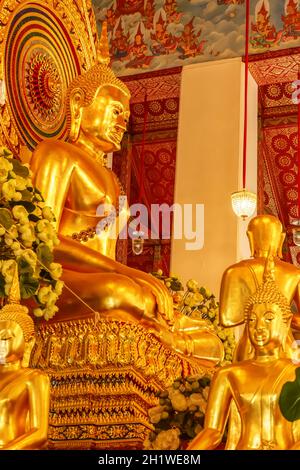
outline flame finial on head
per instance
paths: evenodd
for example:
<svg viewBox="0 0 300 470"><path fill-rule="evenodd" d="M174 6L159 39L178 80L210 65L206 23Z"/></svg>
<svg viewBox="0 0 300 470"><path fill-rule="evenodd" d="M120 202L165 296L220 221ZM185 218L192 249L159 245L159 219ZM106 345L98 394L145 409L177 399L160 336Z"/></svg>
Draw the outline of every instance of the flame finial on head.
<svg viewBox="0 0 300 470"><path fill-rule="evenodd" d="M271 253L271 249L270 247L266 260L264 270L263 278L263 282L266 283L267 281L271 281L275 282L275 268L274 257Z"/></svg>
<svg viewBox="0 0 300 470"><path fill-rule="evenodd" d="M102 24L102 28L100 38L98 39L97 50L97 63L100 64L109 65L110 61L109 44L108 40L107 27L107 23L105 20Z"/></svg>

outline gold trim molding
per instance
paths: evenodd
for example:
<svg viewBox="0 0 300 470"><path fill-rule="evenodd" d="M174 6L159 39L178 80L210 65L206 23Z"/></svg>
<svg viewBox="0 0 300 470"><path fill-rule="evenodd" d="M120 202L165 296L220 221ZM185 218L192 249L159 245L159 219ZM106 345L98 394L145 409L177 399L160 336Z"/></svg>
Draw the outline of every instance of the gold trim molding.
<svg viewBox="0 0 300 470"><path fill-rule="evenodd" d="M205 369L196 362L186 360L167 348L141 326L126 322L101 320L95 323L93 319L75 321L41 324L37 333L36 343L31 356L31 367L42 369L51 377L51 392L49 426L49 449L79 449L104 448L109 449L140 448L151 426L148 420L148 409L157 403L156 393L160 390L167 388L178 376L203 373L211 374L212 370Z"/></svg>

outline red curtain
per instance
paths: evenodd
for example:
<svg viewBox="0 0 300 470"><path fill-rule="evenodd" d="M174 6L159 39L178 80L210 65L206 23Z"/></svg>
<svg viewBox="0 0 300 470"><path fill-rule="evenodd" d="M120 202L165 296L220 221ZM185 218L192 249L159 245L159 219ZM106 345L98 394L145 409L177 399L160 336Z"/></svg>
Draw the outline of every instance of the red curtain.
<svg viewBox="0 0 300 470"><path fill-rule="evenodd" d="M128 196L130 204L139 203L144 203L150 216L152 203L173 205L174 193L177 136L181 73L181 68L174 68L161 71L142 74L123 78L131 92L131 113L129 131L119 156L114 155L114 170L119 177ZM119 242L117 251L118 259L130 266L149 272L161 268L165 273L169 273L170 259L170 240L161 240L161 231L159 231L159 240L145 240L143 253L137 256L132 253L130 239L125 242ZM127 244L127 250L123 247Z"/></svg>
<svg viewBox="0 0 300 470"><path fill-rule="evenodd" d="M260 104L261 138L259 144L259 211L274 214L281 220L287 233L287 237L284 249L284 256L286 260L300 266L300 249L294 245L291 230L291 221L298 217L298 139L297 106L292 104L292 94L294 90L291 82L260 86Z"/></svg>

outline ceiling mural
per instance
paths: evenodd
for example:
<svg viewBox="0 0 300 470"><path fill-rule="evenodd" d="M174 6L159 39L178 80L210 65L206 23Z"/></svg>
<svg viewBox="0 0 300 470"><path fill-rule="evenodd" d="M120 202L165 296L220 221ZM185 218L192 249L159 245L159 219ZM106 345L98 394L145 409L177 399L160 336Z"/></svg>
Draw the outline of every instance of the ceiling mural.
<svg viewBox="0 0 300 470"><path fill-rule="evenodd" d="M139 72L185 65L191 63L236 57L244 54L245 0L93 0L97 21L100 29L103 20L107 19L110 41L113 67L118 75L127 75ZM300 0L251 0L251 52L256 53L300 46Z"/></svg>

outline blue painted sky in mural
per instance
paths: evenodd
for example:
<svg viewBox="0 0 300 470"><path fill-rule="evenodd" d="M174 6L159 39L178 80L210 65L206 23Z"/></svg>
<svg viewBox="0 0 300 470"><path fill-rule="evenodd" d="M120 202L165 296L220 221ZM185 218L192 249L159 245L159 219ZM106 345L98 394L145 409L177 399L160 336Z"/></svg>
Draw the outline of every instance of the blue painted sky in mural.
<svg viewBox="0 0 300 470"><path fill-rule="evenodd" d="M109 26L114 69L120 75L126 75L139 72L195 63L241 56L244 52L245 6L241 1L233 0L144 0L144 8L149 2L153 7L151 15L134 10L134 5L138 3L133 0L94 0L95 13L99 26L106 17L108 9L112 13L111 22ZM251 52L262 52L284 48L300 46L300 4L298 8L298 14L290 14L291 25L288 30L281 16L287 15L287 7L289 3L295 4L297 9L297 0L251 0L251 21L254 25L252 32ZM119 14L120 8L124 11L129 8L130 14Z"/></svg>

